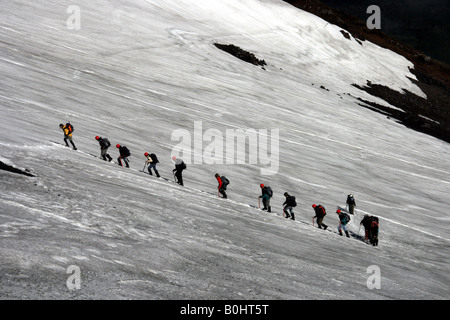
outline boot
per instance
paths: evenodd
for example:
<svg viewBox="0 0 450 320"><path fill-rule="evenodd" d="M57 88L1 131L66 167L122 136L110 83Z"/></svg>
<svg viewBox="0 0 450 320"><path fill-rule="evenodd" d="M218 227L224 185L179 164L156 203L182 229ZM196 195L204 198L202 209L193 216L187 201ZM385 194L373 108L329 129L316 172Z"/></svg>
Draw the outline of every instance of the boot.
<svg viewBox="0 0 450 320"><path fill-rule="evenodd" d="M328 226L324 224L322 224L322 225L325 231L328 227Z"/></svg>
<svg viewBox="0 0 450 320"><path fill-rule="evenodd" d="M155 173L158 178L160 178L159 172L156 170L155 169Z"/></svg>
<svg viewBox="0 0 450 320"><path fill-rule="evenodd" d="M346 237L349 238L350 236L349 237L349 232L347 231L345 231Z"/></svg>
<svg viewBox="0 0 450 320"><path fill-rule="evenodd" d="M294 220L295 220L295 216L294 213L291 213L291 219Z"/></svg>
<svg viewBox="0 0 450 320"><path fill-rule="evenodd" d="M113 161L112 160L112 157L108 154L106 154L106 158L107 157L109 162Z"/></svg>
<svg viewBox="0 0 450 320"><path fill-rule="evenodd" d="M342 236L343 235L341 230L339 230L339 235Z"/></svg>
<svg viewBox="0 0 450 320"><path fill-rule="evenodd" d="M269 206L268 208L268 212L271 212L271 207Z"/></svg>

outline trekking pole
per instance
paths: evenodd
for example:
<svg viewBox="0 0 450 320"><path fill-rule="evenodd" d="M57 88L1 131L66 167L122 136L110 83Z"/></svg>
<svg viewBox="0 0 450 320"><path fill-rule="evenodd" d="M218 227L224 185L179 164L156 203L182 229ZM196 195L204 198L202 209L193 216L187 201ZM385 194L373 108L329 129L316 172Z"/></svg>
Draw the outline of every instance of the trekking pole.
<svg viewBox="0 0 450 320"><path fill-rule="evenodd" d="M315 226L314 221L315 216L314 218L313 216L312 220L313 224L313 228Z"/></svg>
<svg viewBox="0 0 450 320"><path fill-rule="evenodd" d="M258 207L260 210L260 197L258 197Z"/></svg>
<svg viewBox="0 0 450 320"><path fill-rule="evenodd" d="M144 166L142 171L144 172L145 171L146 163L145 161Z"/></svg>

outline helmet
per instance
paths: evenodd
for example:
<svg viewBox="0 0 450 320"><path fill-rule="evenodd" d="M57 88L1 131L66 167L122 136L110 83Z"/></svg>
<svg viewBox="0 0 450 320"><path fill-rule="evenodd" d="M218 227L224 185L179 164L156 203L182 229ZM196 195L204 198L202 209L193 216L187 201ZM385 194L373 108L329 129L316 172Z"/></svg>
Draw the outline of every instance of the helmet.
<svg viewBox="0 0 450 320"><path fill-rule="evenodd" d="M215 177L220 177L219 173L217 173L216 172Z"/></svg>
<svg viewBox="0 0 450 320"><path fill-rule="evenodd" d="M176 156L173 156L172 159L174 161L177 159Z"/></svg>
<svg viewBox="0 0 450 320"><path fill-rule="evenodd" d="M98 136L96 136L95 139L98 140L101 138Z"/></svg>
<svg viewBox="0 0 450 320"><path fill-rule="evenodd" d="M117 143L116 148L120 148L121 147L119 143L118 145Z"/></svg>
<svg viewBox="0 0 450 320"><path fill-rule="evenodd" d="M260 184L260 187L263 188L264 188L264 184Z"/></svg>
<svg viewBox="0 0 450 320"><path fill-rule="evenodd" d="M144 154L144 156L148 156L149 155L146 151Z"/></svg>
<svg viewBox="0 0 450 320"><path fill-rule="evenodd" d="M286 192L285 191L284 196L288 196L290 195Z"/></svg>
<svg viewBox="0 0 450 320"><path fill-rule="evenodd" d="M313 204L312 207L314 208L318 205L315 204Z"/></svg>
<svg viewBox="0 0 450 320"><path fill-rule="evenodd" d="M340 212L341 214L341 210L339 209L335 212L339 214Z"/></svg>
<svg viewBox="0 0 450 320"><path fill-rule="evenodd" d="M59 124L59 127L63 127L64 125L63 124Z"/></svg>

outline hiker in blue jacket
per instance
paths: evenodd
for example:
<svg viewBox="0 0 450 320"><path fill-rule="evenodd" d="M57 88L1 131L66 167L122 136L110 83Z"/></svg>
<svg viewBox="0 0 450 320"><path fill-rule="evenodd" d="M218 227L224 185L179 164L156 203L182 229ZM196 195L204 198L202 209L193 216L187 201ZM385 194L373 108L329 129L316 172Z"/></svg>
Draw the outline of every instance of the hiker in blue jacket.
<svg viewBox="0 0 450 320"><path fill-rule="evenodd" d="M350 217L347 213L343 212L339 209L335 212L338 214L339 219L339 223L338 230L340 235L343 236L341 228L342 229L343 229L347 237L349 237L349 235L348 231L346 227L347 223L350 221Z"/></svg>

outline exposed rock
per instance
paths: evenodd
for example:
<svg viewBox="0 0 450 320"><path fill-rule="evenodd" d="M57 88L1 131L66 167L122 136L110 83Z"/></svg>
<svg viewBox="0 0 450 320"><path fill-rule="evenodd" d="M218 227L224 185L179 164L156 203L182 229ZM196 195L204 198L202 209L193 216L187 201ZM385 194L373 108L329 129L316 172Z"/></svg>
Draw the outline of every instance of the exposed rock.
<svg viewBox="0 0 450 320"><path fill-rule="evenodd" d="M30 173L28 169L22 170L14 167L10 165L6 164L1 161L0 162L0 169L3 170L8 171L14 173L20 174L32 177L34 177L34 175Z"/></svg>
<svg viewBox="0 0 450 320"><path fill-rule="evenodd" d="M215 46L220 49L246 62L259 66L265 66L267 65L265 61L257 59L253 53L244 50L239 47L232 44L226 45L224 44L214 43Z"/></svg>

